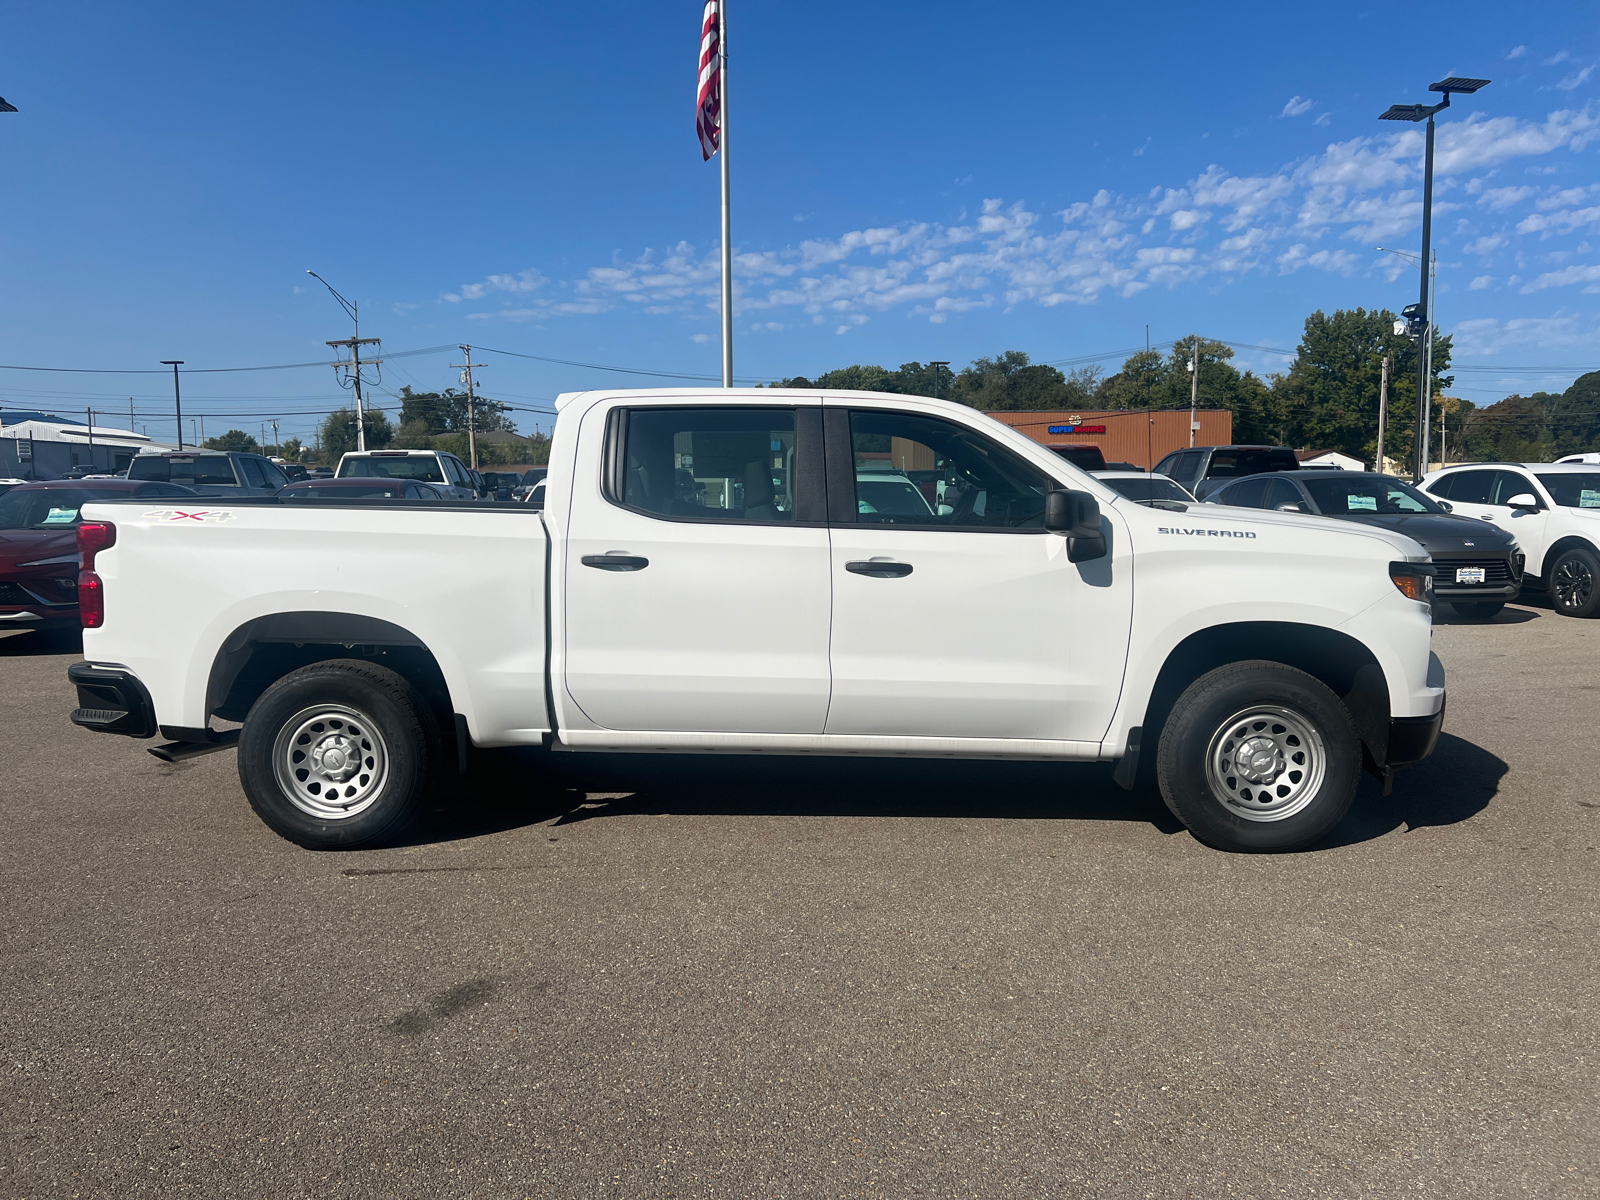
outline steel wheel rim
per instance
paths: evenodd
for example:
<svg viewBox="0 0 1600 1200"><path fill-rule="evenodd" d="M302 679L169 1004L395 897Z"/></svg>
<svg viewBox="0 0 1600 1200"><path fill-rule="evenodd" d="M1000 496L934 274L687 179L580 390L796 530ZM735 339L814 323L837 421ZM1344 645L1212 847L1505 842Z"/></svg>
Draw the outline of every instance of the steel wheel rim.
<svg viewBox="0 0 1600 1200"><path fill-rule="evenodd" d="M283 724L275 740L272 754L275 777L282 791L299 810L320 820L345 820L356 816L374 803L387 782L390 758L384 738L375 723L366 714L343 705L325 704L302 710Z"/></svg>
<svg viewBox="0 0 1600 1200"><path fill-rule="evenodd" d="M1249 821L1264 822L1282 821L1302 811L1317 796L1326 773L1327 752L1313 722L1293 709L1277 705L1256 705L1240 711L1217 729L1209 744L1206 757L1207 781L1214 796L1231 812Z"/></svg>
<svg viewBox="0 0 1600 1200"><path fill-rule="evenodd" d="M1587 604L1593 594L1594 584L1593 574L1581 558L1573 557L1562 561L1555 571L1554 586L1558 603L1567 608L1580 608Z"/></svg>

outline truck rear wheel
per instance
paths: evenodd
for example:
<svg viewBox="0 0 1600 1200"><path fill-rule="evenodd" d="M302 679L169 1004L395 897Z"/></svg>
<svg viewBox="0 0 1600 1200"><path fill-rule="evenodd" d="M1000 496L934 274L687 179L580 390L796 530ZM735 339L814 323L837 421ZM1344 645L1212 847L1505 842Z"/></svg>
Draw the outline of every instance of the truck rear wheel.
<svg viewBox="0 0 1600 1200"><path fill-rule="evenodd" d="M1167 806L1200 840L1222 849L1259 852L1291 850L1309 845L1329 833L1346 814L1360 779L1360 746L1349 713L1337 696L1311 674L1269 661L1248 661L1217 668L1198 679L1179 697L1161 733L1157 759L1158 784Z"/></svg>
<svg viewBox="0 0 1600 1200"><path fill-rule="evenodd" d="M438 737L432 714L416 690L396 672L358 660L332 660L309 665L279 679L258 698L247 716L238 747L240 781L254 810L271 829L307 849L361 849L394 837L412 820L424 792Z"/></svg>

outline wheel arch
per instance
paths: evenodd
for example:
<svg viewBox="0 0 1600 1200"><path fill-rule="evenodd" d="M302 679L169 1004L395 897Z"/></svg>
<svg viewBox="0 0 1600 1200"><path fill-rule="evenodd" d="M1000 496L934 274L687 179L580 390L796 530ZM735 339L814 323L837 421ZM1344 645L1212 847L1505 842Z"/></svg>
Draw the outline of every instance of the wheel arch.
<svg viewBox="0 0 1600 1200"><path fill-rule="evenodd" d="M213 660L206 685L205 714L227 720L242 721L257 698L278 679L302 667L330 659L357 658L390 668L410 682L428 703L442 731L454 727L454 708L447 682L435 656L422 639L400 625L365 615L340 612L301 611L268 614L243 623L225 638Z"/></svg>
<svg viewBox="0 0 1600 1200"><path fill-rule="evenodd" d="M1569 534L1558 539L1547 549L1537 575L1548 587L1549 571L1560 555L1571 549L1578 548L1585 549L1594 554L1600 555L1600 548L1591 540L1581 535Z"/></svg>
<svg viewBox="0 0 1600 1200"><path fill-rule="evenodd" d="M1179 696L1193 682L1211 670L1235 661L1258 660L1277 662L1306 672L1326 685L1346 705L1363 747L1363 761L1369 770L1380 774L1386 762L1391 710L1388 682L1381 665L1371 650L1357 638L1333 628L1290 622L1248 621L1215 626L1193 632L1171 650L1160 669L1142 720L1143 739L1151 758L1161 730Z"/></svg>

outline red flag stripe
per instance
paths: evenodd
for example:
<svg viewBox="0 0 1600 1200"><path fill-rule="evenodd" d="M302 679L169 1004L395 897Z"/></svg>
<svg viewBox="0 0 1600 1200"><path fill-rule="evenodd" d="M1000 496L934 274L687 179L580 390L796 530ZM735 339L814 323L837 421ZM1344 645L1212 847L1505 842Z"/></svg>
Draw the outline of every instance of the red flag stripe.
<svg viewBox="0 0 1600 1200"><path fill-rule="evenodd" d="M703 20L697 100L696 125L704 160L709 160L720 146L721 106L720 76L721 72L718 0L707 0Z"/></svg>

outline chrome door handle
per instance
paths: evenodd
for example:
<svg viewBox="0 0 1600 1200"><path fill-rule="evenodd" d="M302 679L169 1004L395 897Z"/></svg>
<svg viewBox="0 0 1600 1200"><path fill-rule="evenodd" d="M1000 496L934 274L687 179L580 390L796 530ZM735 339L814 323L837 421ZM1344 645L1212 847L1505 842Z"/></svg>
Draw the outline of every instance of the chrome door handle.
<svg viewBox="0 0 1600 1200"><path fill-rule="evenodd" d="M853 573L880 578L890 578L903 577L912 573L914 567L908 563L886 561L859 560L845 562L846 570Z"/></svg>
<svg viewBox="0 0 1600 1200"><path fill-rule="evenodd" d="M649 561L646 557L622 554L585 555L580 560L583 565L609 571L626 572L641 570L649 565Z"/></svg>

